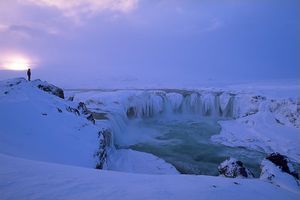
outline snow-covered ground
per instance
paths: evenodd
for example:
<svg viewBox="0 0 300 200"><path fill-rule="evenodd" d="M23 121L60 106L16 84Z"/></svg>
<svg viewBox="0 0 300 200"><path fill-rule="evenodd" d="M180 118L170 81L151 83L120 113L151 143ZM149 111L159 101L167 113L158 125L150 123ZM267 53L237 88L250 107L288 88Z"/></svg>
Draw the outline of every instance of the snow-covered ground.
<svg viewBox="0 0 300 200"><path fill-rule="evenodd" d="M268 153L275 152L279 152L290 157L293 160L299 163L300 159L300 135L299 131L300 109L300 100L296 98L288 98L283 99L271 97L246 94L236 96L236 100L239 107L239 113L236 117L236 119L231 120L219 121L222 128L220 135L216 135L212 137L213 141L222 143L228 146L242 146L254 149L260 149Z"/></svg>
<svg viewBox="0 0 300 200"><path fill-rule="evenodd" d="M177 175L147 175L124 173L109 171L101 171L92 169L41 162L28 160L7 156L0 154L0 189L1 199L44 199L69 200L83 199L87 200L102 199L116 199L131 200L138 199L165 200L170 199L174 200L179 199L199 200L204 199L231 199L229 200L240 199L250 200L281 199L291 200L299 198L299 192L292 191L269 183L258 179L237 179L207 176Z"/></svg>
<svg viewBox="0 0 300 200"><path fill-rule="evenodd" d="M275 179L271 182L268 178L254 179L234 179L221 177L186 175L179 175L175 168L161 159L153 155L131 150L118 150L111 146L107 149L106 162L105 168L111 170L98 170L94 169L99 161L96 154L99 150L100 140L104 139L97 135L102 128L111 128L113 134L120 134L130 117L149 117L164 114L171 114L180 110L186 112L219 118L222 130L220 135L215 135L211 140L232 146L243 146L270 152L277 151L287 156L294 161L299 162L299 96L293 94L297 90L291 89L293 93L285 98L254 90L228 89L228 91L216 89L206 90L128 90L105 92L94 91L90 92L70 92L66 96L75 95L74 101L68 101L50 93L54 93L38 85L48 86L48 83L37 80L29 82L24 79L12 79L0 82L0 199L7 199L168 199L296 199L299 195L299 187L293 177L277 176L280 180ZM95 124L88 119L87 115L81 112L78 106L79 101L84 101L90 110L101 116L107 116L100 120L96 120ZM276 174L284 173L279 170L270 170ZM121 135L111 135L113 139ZM148 175L150 174L169 174L167 175ZM110 171L124 171L123 173ZM141 174L124 173L132 172Z"/></svg>
<svg viewBox="0 0 300 200"><path fill-rule="evenodd" d="M96 163L93 155L97 148L98 144L97 136L98 130L91 122L82 117L67 111L68 107L73 105L56 96L47 93L39 89L35 85L36 82L28 82L24 79L14 79L0 82L0 138L0 152L10 155L31 159L73 165L88 167L94 167Z"/></svg>

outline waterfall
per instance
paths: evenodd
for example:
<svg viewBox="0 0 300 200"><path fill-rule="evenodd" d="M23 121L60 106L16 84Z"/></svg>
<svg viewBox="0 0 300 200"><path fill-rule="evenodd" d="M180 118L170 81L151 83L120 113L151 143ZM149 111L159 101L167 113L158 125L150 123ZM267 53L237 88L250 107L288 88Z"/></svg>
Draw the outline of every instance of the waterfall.
<svg viewBox="0 0 300 200"><path fill-rule="evenodd" d="M111 146L114 150L114 145L122 143L120 140L125 140L124 135L128 127L128 124L134 119L143 119L157 117L167 117L175 115L193 115L203 117L212 117L218 119L230 119L236 117L237 113L235 95L227 92L201 91L171 90L172 91L160 90L150 90L140 91L136 91L122 92L111 95L111 93L107 93L107 99L104 93L99 99L93 99L98 103L94 106L102 106L98 108L106 111L109 119L110 127L112 133L111 138Z"/></svg>
<svg viewBox="0 0 300 200"><path fill-rule="evenodd" d="M163 114L194 114L200 116L204 116L222 118L234 118L234 95L226 93L218 92L186 92L182 93L176 92L171 92L169 93L161 91L146 91L138 95L128 98L128 102L123 105L126 112L127 118L145 118L154 117Z"/></svg>

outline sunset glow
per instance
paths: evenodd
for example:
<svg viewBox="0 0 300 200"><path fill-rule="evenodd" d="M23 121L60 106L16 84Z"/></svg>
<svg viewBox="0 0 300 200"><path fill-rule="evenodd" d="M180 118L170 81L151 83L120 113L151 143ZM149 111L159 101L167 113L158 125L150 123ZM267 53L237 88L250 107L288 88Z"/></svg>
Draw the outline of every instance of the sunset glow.
<svg viewBox="0 0 300 200"><path fill-rule="evenodd" d="M10 56L12 57L7 57L3 63L3 68L7 70L15 70L19 71L23 70L27 70L30 65L30 63L29 59L21 56Z"/></svg>

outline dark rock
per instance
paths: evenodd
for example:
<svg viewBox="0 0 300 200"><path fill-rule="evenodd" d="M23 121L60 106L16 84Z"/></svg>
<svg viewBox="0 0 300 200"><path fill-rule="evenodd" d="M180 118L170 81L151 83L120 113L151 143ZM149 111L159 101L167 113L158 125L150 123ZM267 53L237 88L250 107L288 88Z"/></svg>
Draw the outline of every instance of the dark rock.
<svg viewBox="0 0 300 200"><path fill-rule="evenodd" d="M42 113L43 116L47 116L47 113Z"/></svg>
<svg viewBox="0 0 300 200"><path fill-rule="evenodd" d="M282 125L286 125L284 123L279 120L280 119L275 118L275 120L278 124Z"/></svg>
<svg viewBox="0 0 300 200"><path fill-rule="evenodd" d="M89 114L86 118L94 124L95 124L95 120L92 114Z"/></svg>
<svg viewBox="0 0 300 200"><path fill-rule="evenodd" d="M95 124L95 120L93 112L92 112L89 110L88 109L85 104L84 102L79 102L78 106L77 107L77 108L82 115L86 116L86 120L87 119L93 123L94 124Z"/></svg>
<svg viewBox="0 0 300 200"><path fill-rule="evenodd" d="M252 172L244 166L244 164L240 161L233 158L229 158L220 164L218 167L219 174L224 176L227 177L234 178L238 177L253 178L254 176Z"/></svg>
<svg viewBox="0 0 300 200"><path fill-rule="evenodd" d="M38 85L38 88L46 92L50 93L63 99L64 99L64 94L63 90L55 86L51 85L52 86L48 85L47 86L43 85Z"/></svg>
<svg viewBox="0 0 300 200"><path fill-rule="evenodd" d="M62 110L59 108L57 108L58 112L62 113Z"/></svg>
<svg viewBox="0 0 300 200"><path fill-rule="evenodd" d="M6 91L5 90L4 94L8 94L10 92Z"/></svg>
<svg viewBox="0 0 300 200"><path fill-rule="evenodd" d="M126 113L128 118L133 118L137 115L136 114L134 107L130 107L128 108Z"/></svg>
<svg viewBox="0 0 300 200"><path fill-rule="evenodd" d="M292 190L299 191L300 185L300 183L298 179L294 176L288 173L284 172L281 168L271 161L267 159L263 159L261 163L261 173L259 178L262 180L267 181L279 187L283 187L288 188ZM287 166L288 165L290 171L291 171L293 167L291 165L290 167L288 162Z"/></svg>
<svg viewBox="0 0 300 200"><path fill-rule="evenodd" d="M79 102L78 107L77 105L77 109L82 113L80 114L86 115L90 113L86 106L83 102Z"/></svg>
<svg viewBox="0 0 300 200"><path fill-rule="evenodd" d="M94 156L98 158L98 161L95 168L98 169L103 169L105 166L107 162L107 152L110 147L111 147L112 139L112 134L110 130L108 129L103 129L98 133L99 143L99 148L97 152L96 152Z"/></svg>
<svg viewBox="0 0 300 200"><path fill-rule="evenodd" d="M74 96L70 96L70 98L69 96L67 100L69 101L73 101L74 100Z"/></svg>
<svg viewBox="0 0 300 200"><path fill-rule="evenodd" d="M259 95L251 97L256 101L256 102L260 100L261 101L267 100L266 99L266 97Z"/></svg>
<svg viewBox="0 0 300 200"><path fill-rule="evenodd" d="M281 169L282 171L287 173L293 176L298 179L299 179L299 176L297 172L293 169L292 170L292 165L290 160L285 156L280 154L281 153L276 152L267 156L266 159L270 161Z"/></svg>
<svg viewBox="0 0 300 200"><path fill-rule="evenodd" d="M42 81L38 79L32 82L32 84L36 86L40 89L48 93L52 94L61 98L64 99L64 91L60 88L51 84Z"/></svg>
<svg viewBox="0 0 300 200"><path fill-rule="evenodd" d="M65 109L69 112L71 112L79 116L80 116L80 112L75 108L73 108L69 106Z"/></svg>

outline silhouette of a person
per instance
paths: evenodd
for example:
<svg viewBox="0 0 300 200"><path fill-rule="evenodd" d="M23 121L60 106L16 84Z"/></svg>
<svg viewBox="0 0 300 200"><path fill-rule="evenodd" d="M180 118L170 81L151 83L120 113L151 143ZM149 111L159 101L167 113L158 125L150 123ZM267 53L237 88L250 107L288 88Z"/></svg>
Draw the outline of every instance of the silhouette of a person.
<svg viewBox="0 0 300 200"><path fill-rule="evenodd" d="M31 71L29 67L27 71L28 81L32 80L31 79Z"/></svg>

